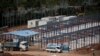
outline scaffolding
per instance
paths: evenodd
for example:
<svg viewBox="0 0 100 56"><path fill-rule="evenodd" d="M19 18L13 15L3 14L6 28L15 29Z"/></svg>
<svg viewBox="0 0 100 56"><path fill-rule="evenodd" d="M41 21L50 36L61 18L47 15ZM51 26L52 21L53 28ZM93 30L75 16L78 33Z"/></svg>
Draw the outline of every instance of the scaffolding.
<svg viewBox="0 0 100 56"><path fill-rule="evenodd" d="M67 3L63 2L67 0L59 0L61 1L60 5L58 2L54 8L51 4L47 9L46 7L47 5L44 6L45 7L33 8L27 8L26 11L24 7L24 10L20 11L20 12L16 10L9 12L11 11L7 11L6 15L4 12L2 19L4 19L4 20L1 25L2 25L6 26L5 25L9 26L7 28L3 28L3 31L0 27L0 40L3 41L3 40L7 41L11 41L14 37L12 34L6 35L2 33L7 32L8 32L8 28L18 25L22 25L20 26L27 24L26 22L31 19L37 18L39 19L45 16L46 17L51 16L49 17L63 15L69 16L71 12L72 13L71 16L74 15L78 17L74 18L62 21L63 20L59 21L61 20L57 21L54 21L57 19L55 19L45 25L38 26L36 27L21 29L19 30L31 30L36 32L40 32L39 33L33 36L33 35L29 37L29 41L32 42L33 45L39 45L40 48L44 48L46 47L48 43L56 43L60 44L64 43L70 47L71 49L71 50L80 48L89 46L90 45L95 44L99 44L100 42L100 16L99 14L95 14L95 13L92 15L85 15L88 13L86 13L88 9L87 9L84 4L84 6L71 6L67 4L67 6L64 5ZM17 0L16 1L12 1L14 2L16 6L14 6L18 9L20 9L20 7L17 8L19 1ZM82 16L77 16L77 15L82 9L83 13ZM40 3L39 5L43 6L43 5L40 4L42 4L42 0L38 2ZM25 40L25 38L22 38L22 40ZM49 2L46 0L46 4L47 3ZM10 9L10 7L7 8ZM59 18L62 19L62 18L63 17ZM19 38L21 37L19 36L18 36ZM66 10L67 9L69 10ZM35 14L32 14L33 13Z"/></svg>

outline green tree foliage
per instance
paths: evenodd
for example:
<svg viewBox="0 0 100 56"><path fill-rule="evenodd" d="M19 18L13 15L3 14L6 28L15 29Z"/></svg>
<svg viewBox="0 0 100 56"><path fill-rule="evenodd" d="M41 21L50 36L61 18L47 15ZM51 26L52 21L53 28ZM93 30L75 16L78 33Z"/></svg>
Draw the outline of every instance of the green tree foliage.
<svg viewBox="0 0 100 56"><path fill-rule="evenodd" d="M59 0L45 0L47 6L53 6L57 4L58 4Z"/></svg>
<svg viewBox="0 0 100 56"><path fill-rule="evenodd" d="M68 4L73 6L74 4L74 6L77 5L82 5L83 4L85 0L68 0Z"/></svg>
<svg viewBox="0 0 100 56"><path fill-rule="evenodd" d="M2 8L6 7L4 8L9 7L13 7L20 6L28 8L29 7L41 7L43 5L48 7L49 6L53 6L58 4L62 2L63 1L71 5L78 5L82 4L84 0L1 0L0 3L0 7L4 7Z"/></svg>
<svg viewBox="0 0 100 56"><path fill-rule="evenodd" d="M0 0L0 8L12 7L16 6L15 5L14 0Z"/></svg>

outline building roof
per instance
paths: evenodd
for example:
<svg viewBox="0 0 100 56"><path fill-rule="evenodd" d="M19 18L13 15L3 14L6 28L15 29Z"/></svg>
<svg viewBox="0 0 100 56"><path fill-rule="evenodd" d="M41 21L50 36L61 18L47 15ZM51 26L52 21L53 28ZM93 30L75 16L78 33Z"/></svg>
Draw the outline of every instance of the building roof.
<svg viewBox="0 0 100 56"><path fill-rule="evenodd" d="M31 30L21 30L19 31L9 32L5 34L10 34L20 36L26 37L36 35L34 34L38 34L38 32L35 32Z"/></svg>
<svg viewBox="0 0 100 56"><path fill-rule="evenodd" d="M40 21L40 19L34 19L32 20L27 20L30 21Z"/></svg>

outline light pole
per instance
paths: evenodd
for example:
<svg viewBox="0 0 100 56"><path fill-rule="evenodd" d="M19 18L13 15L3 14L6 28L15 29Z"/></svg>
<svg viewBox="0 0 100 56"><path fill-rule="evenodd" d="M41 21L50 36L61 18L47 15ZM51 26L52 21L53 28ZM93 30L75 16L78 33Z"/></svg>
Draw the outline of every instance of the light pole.
<svg viewBox="0 0 100 56"><path fill-rule="evenodd" d="M92 48L91 50L92 52L92 56L95 56L95 51L94 53L95 49Z"/></svg>

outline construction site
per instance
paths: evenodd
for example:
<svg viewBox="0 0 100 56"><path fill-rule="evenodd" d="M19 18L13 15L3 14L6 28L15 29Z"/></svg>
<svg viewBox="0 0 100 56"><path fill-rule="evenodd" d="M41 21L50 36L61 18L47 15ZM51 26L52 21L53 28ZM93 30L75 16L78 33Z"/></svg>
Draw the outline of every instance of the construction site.
<svg viewBox="0 0 100 56"><path fill-rule="evenodd" d="M42 6L39 7L41 8L33 7L35 8L31 8L26 12L25 10L19 7L17 11L18 12L11 11L12 13L11 15L10 11L6 13L5 11L3 14L1 15L3 15L1 23L2 27L0 25L0 56L100 56L100 12L100 7L97 6L96 3L89 3L90 1L87 2L87 4L83 5L80 5L82 3L77 4L76 2L75 6L69 5L64 2L65 0L60 1L60 0L58 1L62 2L58 5L53 7L52 6L50 7L44 8L45 6L43 7L44 4L42 4L42 1L39 1ZM30 12L34 13L41 13L42 16L38 15L32 14ZM57 10L59 10L59 8L62 9L58 12ZM42 10L37 10L37 9L41 9ZM13 16L13 12L15 13ZM56 2L56 0L55 1L52 2ZM49 0L48 4L50 2ZM17 7L19 5L18 3ZM29 14L28 11L30 11ZM67 3L69 2L68 0ZM21 10L20 12L18 11ZM17 0L16 2L18 2ZM44 12L45 10L45 14ZM4 22L3 20L4 18ZM53 10L55 11L52 11ZM24 14L21 14L22 13ZM28 14L25 14L26 13ZM29 18L31 19L28 19Z"/></svg>
<svg viewBox="0 0 100 56"><path fill-rule="evenodd" d="M29 44L29 48L28 52L26 50L25 54L28 53L29 51L29 53L33 52L34 54L34 51L39 52L37 51L42 52L40 51L46 52L43 50L45 50L48 43L51 43L64 44L64 45L69 47L70 48L69 50L65 48L64 53L69 53L75 51L81 51L81 49L85 51L83 51L84 53L87 49L89 53L90 51L91 53L91 49L99 50L97 49L99 49L100 39L100 22L99 20L100 16L97 17L97 19L94 15L92 18L88 18L91 16L83 16L85 17L81 16L54 16L51 18L49 17L44 18L46 19L46 20L50 18L50 20L52 19L52 21L51 21L49 21L53 23L48 23L44 25L39 26L35 27L34 28L34 24L30 29L29 27L25 29L14 31L9 32L1 34L0 37L1 35L0 39L1 41L5 40L3 41L8 42L14 41L12 40L16 38L20 41L28 41L30 45ZM12 54L14 52L18 54L20 52L18 50L18 53L16 51L12 51L10 50ZM29 24L33 22L35 25L34 20L31 22L28 22L28 24ZM55 18L57 19L54 21L53 19ZM60 20L56 21L58 19L62 19L62 20ZM39 55L41 56L41 54L37 54ZM35 21L37 22L41 21L39 20L40 21ZM95 19L93 18L94 16L95 18ZM8 52L7 50L6 52L10 53ZM64 21L63 18L65 19ZM44 24L44 22L42 23ZM22 53L24 53L23 51Z"/></svg>

